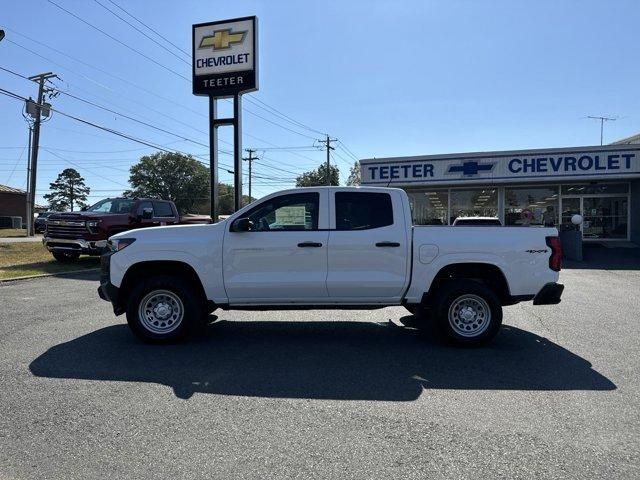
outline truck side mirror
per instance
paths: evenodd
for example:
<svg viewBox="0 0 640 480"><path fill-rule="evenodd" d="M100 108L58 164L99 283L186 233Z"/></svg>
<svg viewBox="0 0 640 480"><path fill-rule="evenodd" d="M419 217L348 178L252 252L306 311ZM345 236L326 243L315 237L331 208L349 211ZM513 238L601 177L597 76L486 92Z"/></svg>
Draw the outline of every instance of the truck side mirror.
<svg viewBox="0 0 640 480"><path fill-rule="evenodd" d="M231 231L236 232L243 232L250 231L253 227L254 223L250 218L247 217L243 218L235 219L231 226Z"/></svg>
<svg viewBox="0 0 640 480"><path fill-rule="evenodd" d="M153 209L151 208L144 208L142 212L141 218L144 220L149 220L153 218Z"/></svg>

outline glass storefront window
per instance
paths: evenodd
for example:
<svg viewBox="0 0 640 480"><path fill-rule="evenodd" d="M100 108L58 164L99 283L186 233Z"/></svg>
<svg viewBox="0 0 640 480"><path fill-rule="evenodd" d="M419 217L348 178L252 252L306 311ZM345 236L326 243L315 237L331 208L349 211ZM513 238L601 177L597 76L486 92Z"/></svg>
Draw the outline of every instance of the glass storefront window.
<svg viewBox="0 0 640 480"><path fill-rule="evenodd" d="M583 197L583 238L588 239L627 238L628 202L628 197Z"/></svg>
<svg viewBox="0 0 640 480"><path fill-rule="evenodd" d="M497 189L491 189L489 188L481 189L469 190L451 190L451 224L458 217L497 217L498 207L498 196Z"/></svg>
<svg viewBox="0 0 640 480"><path fill-rule="evenodd" d="M580 229L580 227L573 224L571 220L573 216L577 214L581 214L581 202L580 198L576 197L562 197L562 209L560 231L570 231Z"/></svg>
<svg viewBox="0 0 640 480"><path fill-rule="evenodd" d="M505 188L505 225L510 226L544 225L551 226L556 226L558 222L558 198L559 192L558 187L539 187L535 188Z"/></svg>
<svg viewBox="0 0 640 480"><path fill-rule="evenodd" d="M411 204L413 221L415 225L447 225L448 200L448 194L447 190L433 191L435 190L408 190L407 193Z"/></svg>
<svg viewBox="0 0 640 480"><path fill-rule="evenodd" d="M625 194L629 192L629 183L623 183L612 184L602 183L594 183L592 184L586 184L564 185L562 187L562 194L567 195L601 194L616 194L621 193Z"/></svg>

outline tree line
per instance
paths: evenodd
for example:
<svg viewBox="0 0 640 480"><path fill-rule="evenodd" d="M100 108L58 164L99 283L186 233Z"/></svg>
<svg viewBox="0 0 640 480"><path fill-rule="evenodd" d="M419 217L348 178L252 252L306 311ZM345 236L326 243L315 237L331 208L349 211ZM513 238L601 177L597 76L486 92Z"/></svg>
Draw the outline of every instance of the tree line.
<svg viewBox="0 0 640 480"><path fill-rule="evenodd" d="M190 156L169 152L158 152L140 158L139 162L131 167L129 181L132 188L123 192L124 197L159 198L173 201L181 214L194 213L209 213L210 178L209 168ZM87 201L91 189L85 184L85 180L78 171L72 168L67 168L60 173L54 182L50 183L50 193L43 195L51 210L64 211L88 206ZM339 168L333 164L327 169L327 164L323 163L316 169L305 172L296 178L296 187L322 186L327 185L327 175L331 184L335 186L339 185ZM219 182L218 187L221 214L232 214L234 209L234 186ZM356 161L350 170L347 185L360 185L360 164ZM256 199L243 194L242 203L245 205Z"/></svg>

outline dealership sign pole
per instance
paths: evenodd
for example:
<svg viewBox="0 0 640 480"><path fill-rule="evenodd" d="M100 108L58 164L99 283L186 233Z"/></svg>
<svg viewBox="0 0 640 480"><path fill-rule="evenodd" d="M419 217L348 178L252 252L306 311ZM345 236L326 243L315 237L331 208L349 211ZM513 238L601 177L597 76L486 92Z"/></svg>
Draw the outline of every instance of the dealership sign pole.
<svg viewBox="0 0 640 480"><path fill-rule="evenodd" d="M234 200L235 212L241 208L242 192L242 172L241 95L258 89L257 28L257 18L253 16L198 24L193 25L192 33L193 71L193 94L209 97L210 170L211 192L211 216L215 222L218 217L218 150L217 127L231 124L234 129ZM217 100L221 98L233 98L234 114L232 118L217 118Z"/></svg>

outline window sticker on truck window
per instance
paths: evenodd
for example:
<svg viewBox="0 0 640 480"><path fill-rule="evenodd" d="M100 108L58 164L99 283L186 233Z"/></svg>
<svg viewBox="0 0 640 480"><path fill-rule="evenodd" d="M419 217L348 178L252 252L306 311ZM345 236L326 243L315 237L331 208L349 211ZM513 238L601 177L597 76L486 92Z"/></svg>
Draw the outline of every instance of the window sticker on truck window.
<svg viewBox="0 0 640 480"><path fill-rule="evenodd" d="M276 218L276 224L281 225L305 225L305 217L306 209L304 205L300 206L288 206L282 207L276 210L275 214Z"/></svg>

